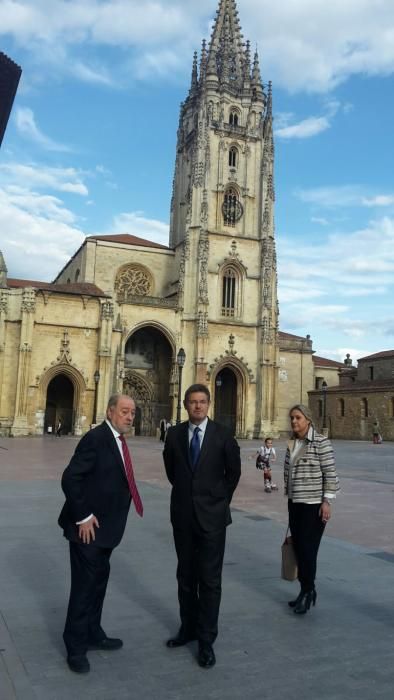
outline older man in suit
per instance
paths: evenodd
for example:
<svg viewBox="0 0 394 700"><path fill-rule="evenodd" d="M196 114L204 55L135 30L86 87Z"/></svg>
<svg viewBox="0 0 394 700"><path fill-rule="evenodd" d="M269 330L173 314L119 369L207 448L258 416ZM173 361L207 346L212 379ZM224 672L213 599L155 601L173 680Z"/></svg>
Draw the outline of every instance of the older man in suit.
<svg viewBox="0 0 394 700"><path fill-rule="evenodd" d="M77 673L87 673L90 669L86 653L88 649L115 650L123 645L122 640L108 637L101 626L101 616L110 570L110 557L113 549L119 544L124 532L131 500L138 514L142 517L143 507L134 478L130 454L124 436L131 428L135 414L135 401L128 396L117 394L109 398L106 421L84 435L62 477L62 488L67 498L59 518L59 524L63 529L64 535L69 541L71 569L71 590L65 627L63 636L67 652L67 661L70 669Z"/></svg>
<svg viewBox="0 0 394 700"><path fill-rule="evenodd" d="M196 384L189 387L185 393L184 405L190 419L168 430L163 454L167 477L172 485L171 502L171 520L178 561L177 575L181 625L177 635L167 641L168 648L176 648L198 638L199 643L198 662L201 667L210 668L216 663L213 647L218 631L218 619L221 596L221 578L225 546L226 528L231 522L230 503L241 474L239 446L230 431L207 417L210 404L210 393L206 385Z"/></svg>

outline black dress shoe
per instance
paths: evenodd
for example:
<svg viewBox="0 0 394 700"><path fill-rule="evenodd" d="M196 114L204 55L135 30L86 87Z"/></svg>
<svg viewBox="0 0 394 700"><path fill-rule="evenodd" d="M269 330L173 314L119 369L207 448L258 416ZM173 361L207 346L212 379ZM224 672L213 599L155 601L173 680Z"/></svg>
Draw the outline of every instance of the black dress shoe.
<svg viewBox="0 0 394 700"><path fill-rule="evenodd" d="M199 642L198 663L202 668L210 668L214 666L216 662L216 658L211 644L203 642Z"/></svg>
<svg viewBox="0 0 394 700"><path fill-rule="evenodd" d="M196 634L187 634L180 631L176 636L167 640L166 645L169 648L175 648L186 645L188 643L197 639Z"/></svg>
<svg viewBox="0 0 394 700"><path fill-rule="evenodd" d="M67 656L67 663L71 671L76 673L83 674L90 672L90 667L89 662L86 656L82 655L76 656Z"/></svg>
<svg viewBox="0 0 394 700"><path fill-rule="evenodd" d="M121 639L106 637L97 641L93 641L88 643L88 650L97 650L110 651L119 649L123 646L123 642Z"/></svg>

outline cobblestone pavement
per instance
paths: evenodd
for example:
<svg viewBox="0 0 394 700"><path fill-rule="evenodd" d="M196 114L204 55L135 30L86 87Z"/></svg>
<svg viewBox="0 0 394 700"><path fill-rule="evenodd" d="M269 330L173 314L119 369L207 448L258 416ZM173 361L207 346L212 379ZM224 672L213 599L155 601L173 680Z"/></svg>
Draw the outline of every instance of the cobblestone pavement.
<svg viewBox="0 0 394 700"><path fill-rule="evenodd" d="M161 444L154 439L137 438L129 440L146 510L142 522L131 513L124 541L114 554L103 623L109 634L123 636L125 648L113 653L91 652L91 673L87 677L73 676L65 665L61 636L69 587L68 549L55 522L63 500L58 480L77 443L77 438L34 438L0 439L0 475L0 700L78 700L169 699L281 700L298 695L305 700L392 699L394 679L392 656L394 637L393 591L394 587L394 443L334 442L342 489L321 547L318 572L318 599L316 608L299 620L285 604L298 588L279 579L279 549L286 524L286 503L281 491L264 494L261 474L253 466L258 441L242 441L243 475L234 500L233 524L229 529L224 571L220 633L216 645L218 664L208 672L196 666L194 645L169 651L163 641L178 628L174 554L168 511L169 491L161 461ZM281 486L285 441L278 441L274 480Z"/></svg>

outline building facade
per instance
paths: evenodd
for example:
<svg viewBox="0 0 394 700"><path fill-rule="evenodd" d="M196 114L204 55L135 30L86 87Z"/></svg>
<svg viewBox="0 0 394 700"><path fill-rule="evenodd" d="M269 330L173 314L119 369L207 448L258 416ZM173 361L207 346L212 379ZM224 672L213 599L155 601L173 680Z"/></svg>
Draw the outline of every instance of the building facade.
<svg viewBox="0 0 394 700"><path fill-rule="evenodd" d="M385 440L394 440L394 350L389 350L367 356L359 359L357 368L353 366L349 354L345 361L345 366L339 371L339 383L334 386L329 386L323 391L321 387L309 393L310 404L317 424L323 427L324 423L330 437L335 438L362 440L372 439L374 423L378 422L380 432Z"/></svg>
<svg viewBox="0 0 394 700"><path fill-rule="evenodd" d="M235 0L220 0L209 45L204 40L199 58L194 54L189 92L181 107L177 140L169 241L168 247L129 235L89 236L51 283L9 279L3 259L0 265L0 368L1 387L0 430L6 435L37 434L54 430L60 419L66 433L80 434L104 416L108 395L117 390L132 395L137 401L136 434L154 435L162 418L176 420L180 410L179 388L201 381L211 389L213 418L229 426L238 437L262 437L288 431L288 410L291 404L306 399L308 390L314 387L312 340L279 332L274 217L274 151L272 121L272 87L262 82L257 51L252 60L249 42L243 43ZM186 355L183 369L177 364L181 349Z"/></svg>

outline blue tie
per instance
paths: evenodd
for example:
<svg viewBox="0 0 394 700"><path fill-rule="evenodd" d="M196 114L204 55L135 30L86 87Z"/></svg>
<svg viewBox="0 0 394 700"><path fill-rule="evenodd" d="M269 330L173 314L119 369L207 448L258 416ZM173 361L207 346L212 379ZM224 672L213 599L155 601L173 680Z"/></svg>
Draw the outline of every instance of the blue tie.
<svg viewBox="0 0 394 700"><path fill-rule="evenodd" d="M194 468L199 458L200 452L200 444L199 435L200 429L199 427L195 427L192 438L190 444L190 450L191 460Z"/></svg>

